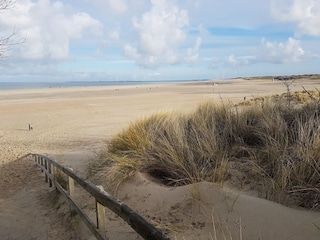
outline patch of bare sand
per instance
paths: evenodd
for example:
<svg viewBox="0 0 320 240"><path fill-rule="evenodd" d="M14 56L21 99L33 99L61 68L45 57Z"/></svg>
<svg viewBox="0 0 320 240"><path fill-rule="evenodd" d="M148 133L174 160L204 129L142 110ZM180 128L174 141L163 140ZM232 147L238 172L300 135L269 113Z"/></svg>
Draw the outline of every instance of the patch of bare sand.
<svg viewBox="0 0 320 240"><path fill-rule="evenodd" d="M320 235L320 213L309 211L289 208L273 202L248 195L244 193L219 186L216 184L205 182L175 188L158 185L151 181L140 172L118 189L118 197L150 221L168 233L171 239L259 239L273 240L294 239L318 239Z"/></svg>
<svg viewBox="0 0 320 240"><path fill-rule="evenodd" d="M47 188L39 171L35 169L31 160L23 160L22 156L31 152L49 155L85 176L87 161L104 147L106 140L136 119L160 111L188 111L194 108L199 102L210 99L216 101L238 101L247 98L285 92L285 88L282 83L262 80L235 80L224 84L208 82L193 84L173 84L142 86L95 87L57 89L36 89L30 90L0 91L0 182L0 219L7 230L1 232L0 239L9 239L17 235L16 239L24 239L28 236L40 239L46 231L48 239L63 239L70 234L70 239L77 239L73 234L80 231L84 239L88 238L86 227L79 222L78 226L66 224L72 222L67 214L68 208L58 201L50 212L46 195L55 193ZM163 227L172 230L171 236L184 239L210 239L214 232L210 227L210 217L223 226L229 226L223 232L231 232L232 236L238 236L239 226L243 226L243 235L249 239L259 233L262 239L278 239L271 237L291 236L291 229L300 229L302 233L313 234L318 223L316 218L312 229L311 217L314 213L300 211L296 216L296 211L255 198L248 198L241 194L235 202L233 211L227 212L228 201L218 201L226 195L223 189L206 184L195 185L191 190L187 187L169 189L147 182L145 187L152 186L149 190L138 189L145 185L140 183L141 179L136 182L125 184L118 196L147 218ZM117 217L107 212L110 226L108 233L118 239L135 239L135 232ZM308 90L319 86L319 80L307 81L298 80L292 86L292 91L301 90L303 84ZM81 192L78 197L90 214L93 208L93 201ZM297 227L303 224L293 222L293 218L305 220L307 228ZM213 203L199 200L208 198L215 199ZM33 123L34 130L28 131L28 123ZM61 231L62 235L52 232L53 228ZM35 224L40 230L29 231ZM272 215L273 208L278 210L277 215ZM271 217L282 219L273 223ZM199 189L201 198L197 199L197 189ZM281 218L283 210L287 218ZM279 227L282 235L276 235ZM22 208L21 214L15 210ZM127 185L136 191L131 192ZM222 230L216 229L217 235ZM256 200L260 204L253 204ZM277 228L274 223L279 223ZM291 221L288 216L292 216Z"/></svg>
<svg viewBox="0 0 320 240"><path fill-rule="evenodd" d="M51 240L58 239L79 239L79 232L77 228L78 224L76 219L71 217L68 211L64 205L58 204L59 198L55 193L55 189L49 190L39 169L35 166L33 158L29 156L18 159L0 167L0 174L1 178L0 185L0 191L1 195L0 202L0 239L8 240L19 239L47 239ZM55 195L57 203L52 202ZM54 193L48 195L48 190Z"/></svg>

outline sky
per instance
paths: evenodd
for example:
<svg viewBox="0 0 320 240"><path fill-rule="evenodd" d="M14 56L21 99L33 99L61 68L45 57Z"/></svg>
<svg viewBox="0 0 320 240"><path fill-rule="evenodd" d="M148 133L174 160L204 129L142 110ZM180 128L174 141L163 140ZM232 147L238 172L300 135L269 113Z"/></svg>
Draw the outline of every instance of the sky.
<svg viewBox="0 0 320 240"><path fill-rule="evenodd" d="M15 36L9 40L14 43L0 59L0 81L148 81L216 79L241 77L290 75L319 73L320 59L320 0L137 0L16 0L13 6L0 12L0 41L14 32Z"/></svg>

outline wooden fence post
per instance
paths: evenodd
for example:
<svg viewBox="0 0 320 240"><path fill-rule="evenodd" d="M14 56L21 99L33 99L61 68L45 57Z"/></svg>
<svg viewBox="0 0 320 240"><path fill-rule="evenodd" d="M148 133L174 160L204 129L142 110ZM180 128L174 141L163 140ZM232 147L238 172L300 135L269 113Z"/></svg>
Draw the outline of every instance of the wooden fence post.
<svg viewBox="0 0 320 240"><path fill-rule="evenodd" d="M43 159L44 158L40 157L40 165L43 166L44 164L43 163ZM41 172L43 172L43 169L41 169Z"/></svg>
<svg viewBox="0 0 320 240"><path fill-rule="evenodd" d="M105 237L106 235L106 222L105 207L101 204L95 199L96 205L96 213L97 227L100 233ZM100 190L104 191L104 190L103 186L97 186Z"/></svg>
<svg viewBox="0 0 320 240"><path fill-rule="evenodd" d="M71 198L74 197L74 179L69 176L68 177L68 191L69 195ZM70 167L69 170L73 171L72 167L71 169Z"/></svg>
<svg viewBox="0 0 320 240"><path fill-rule="evenodd" d="M56 175L58 171L56 166L52 164L52 175L54 180L54 184L57 180L57 175ZM59 189L57 187L56 185L56 189Z"/></svg>
<svg viewBox="0 0 320 240"><path fill-rule="evenodd" d="M48 163L47 159L44 159L44 166L46 170L45 175L45 181L48 182L48 177L47 173L48 169Z"/></svg>
<svg viewBox="0 0 320 240"><path fill-rule="evenodd" d="M56 168L52 163L52 176L55 181L56 179Z"/></svg>
<svg viewBox="0 0 320 240"><path fill-rule="evenodd" d="M68 193L71 199L75 198L74 197L74 179L69 176L68 177ZM70 204L70 212L72 216L73 209L72 204ZM67 168L72 171L74 170L71 168Z"/></svg>
<svg viewBox="0 0 320 240"><path fill-rule="evenodd" d="M51 180L52 174L52 170L53 164L52 166L51 162L48 162L48 167L49 181L49 187L52 187L52 178Z"/></svg>

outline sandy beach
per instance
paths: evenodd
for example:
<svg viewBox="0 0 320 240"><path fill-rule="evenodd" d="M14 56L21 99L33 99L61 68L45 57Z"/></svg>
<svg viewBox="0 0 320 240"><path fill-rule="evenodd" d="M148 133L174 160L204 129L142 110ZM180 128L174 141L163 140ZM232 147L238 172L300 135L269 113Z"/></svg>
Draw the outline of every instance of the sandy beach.
<svg viewBox="0 0 320 240"><path fill-rule="evenodd" d="M124 86L58 88L0 91L0 239L77 239L74 232L82 232L82 239L87 239L90 235L83 225L75 229L66 229L56 210L46 210L45 196L48 191L41 174L34 166L32 159L21 158L30 152L48 155L86 177L87 163L105 146L105 141L136 119L158 112L175 111L187 112L193 109L200 103L208 99L219 102L237 102L256 97L287 92L283 82L270 79L256 79L252 80L236 79L235 80ZM163 229L167 229L170 239L318 239L320 235L320 212L286 207L248 194L239 190L233 190L209 183L201 183L190 186L171 188L158 185L142 174L138 174L120 188L117 197L147 218L152 219ZM139 239L132 229L124 227L124 223L110 213L107 229L111 239ZM313 90L320 87L320 79L302 79L297 80L290 86L292 91L300 91L303 87ZM33 130L29 131L29 124L32 124Z"/></svg>

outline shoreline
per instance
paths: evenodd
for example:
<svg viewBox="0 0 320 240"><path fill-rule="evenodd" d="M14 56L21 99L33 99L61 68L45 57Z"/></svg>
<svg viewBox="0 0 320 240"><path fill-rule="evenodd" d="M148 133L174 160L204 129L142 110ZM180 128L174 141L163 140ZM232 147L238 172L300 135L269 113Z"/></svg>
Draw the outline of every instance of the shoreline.
<svg viewBox="0 0 320 240"><path fill-rule="evenodd" d="M89 87L104 87L113 86L117 87L122 86L154 85L173 84L200 84L204 83L208 84L215 83L225 84L240 80L247 81L267 81L271 80L276 81L292 81L304 79L305 80L316 81L320 79L320 74L303 74L301 75L267 76L242 77L219 79L204 79L182 80L142 80L114 81L110 80L106 81L65 81L51 82L44 81L26 82L4 81L0 81L0 91L7 90L18 90L41 89L62 89L66 88Z"/></svg>
<svg viewBox="0 0 320 240"><path fill-rule="evenodd" d="M129 86L146 85L150 85L165 84L191 82L206 81L210 81L209 79L207 80L186 80L150 81L77 81L55 82L8 82L10 81L4 82L0 82L0 91L5 90L17 90L40 89L56 89L84 87L104 87L113 86L117 87L122 86ZM217 81L223 81L222 79Z"/></svg>

